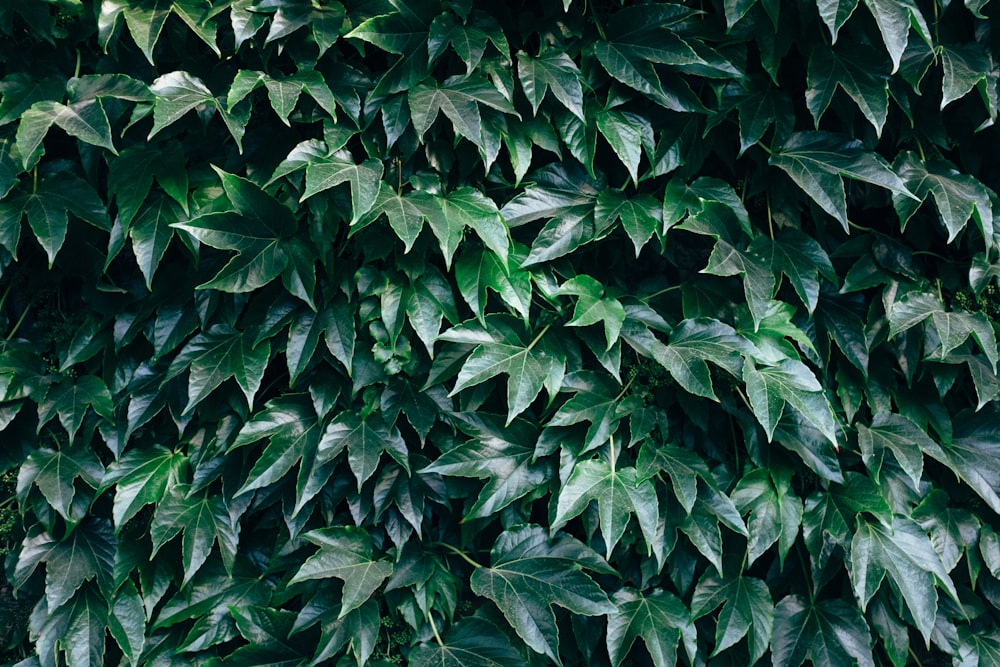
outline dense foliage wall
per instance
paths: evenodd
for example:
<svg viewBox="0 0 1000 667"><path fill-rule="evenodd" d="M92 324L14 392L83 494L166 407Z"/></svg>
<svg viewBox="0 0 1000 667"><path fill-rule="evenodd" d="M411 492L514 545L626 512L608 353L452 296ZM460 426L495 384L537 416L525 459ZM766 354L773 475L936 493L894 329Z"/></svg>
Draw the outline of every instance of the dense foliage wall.
<svg viewBox="0 0 1000 667"><path fill-rule="evenodd" d="M0 4L0 413L2 468L17 472L16 497L6 500L7 595L32 608L27 635L8 623L9 654L27 665L752 665L1000 665L1000 381L997 377L998 253L997 45L986 0L704 0L685 2L410 0L3 0Z"/></svg>

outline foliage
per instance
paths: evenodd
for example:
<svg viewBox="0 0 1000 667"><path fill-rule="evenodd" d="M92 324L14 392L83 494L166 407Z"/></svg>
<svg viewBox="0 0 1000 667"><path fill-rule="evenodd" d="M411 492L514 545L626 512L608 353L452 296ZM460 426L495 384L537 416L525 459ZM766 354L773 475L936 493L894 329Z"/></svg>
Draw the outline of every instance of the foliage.
<svg viewBox="0 0 1000 667"><path fill-rule="evenodd" d="M8 560L7 577L32 610L28 665L518 665L906 665L913 657L968 665L1000 663L1000 381L997 377L998 182L996 41L986 0L881 0L780 3L775 0L491 2L475 0L29 0L0 2L0 421L3 469L15 470L23 540Z"/></svg>

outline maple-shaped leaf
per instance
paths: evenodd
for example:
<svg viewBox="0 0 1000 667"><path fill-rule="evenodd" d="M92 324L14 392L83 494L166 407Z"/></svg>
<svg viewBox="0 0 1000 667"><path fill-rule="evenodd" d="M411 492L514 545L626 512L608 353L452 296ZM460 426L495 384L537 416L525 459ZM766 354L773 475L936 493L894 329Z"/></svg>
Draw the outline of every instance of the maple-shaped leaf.
<svg viewBox="0 0 1000 667"><path fill-rule="evenodd" d="M949 163L942 160L923 160L911 152L903 152L897 158L894 167L908 188L922 201L932 198L937 209L938 216L948 233L948 243L952 242L966 226L970 219L975 221L984 237L988 250L994 243L993 209L988 188L976 178L960 172ZM904 230L907 224L920 207L920 202L894 194L893 203Z"/></svg>
<svg viewBox="0 0 1000 667"><path fill-rule="evenodd" d="M344 586L338 618L344 618L348 613L364 604L393 571L393 563L388 560L373 560L372 555L372 544L370 536L362 528L346 527L335 527L311 531L302 535L305 539L319 547L319 551L306 560L291 579L290 584L304 581L334 577L343 580Z"/></svg>
<svg viewBox="0 0 1000 667"><path fill-rule="evenodd" d="M48 533L30 531L18 556L11 580L16 590L24 587L39 563L46 563L45 590L45 601L50 609L56 609L70 600L87 580L95 578L103 592L111 593L114 563L117 544L108 521L89 518L78 525L73 532L60 541Z"/></svg>
<svg viewBox="0 0 1000 667"><path fill-rule="evenodd" d="M249 106L231 111L227 110L223 101L215 98L211 91L201 79L183 71L175 71L160 76L150 85L149 90L155 96L152 103L153 117L153 126L147 138L150 139L177 121L189 112L198 109L216 109L240 151L242 151L242 141L250 115Z"/></svg>
<svg viewBox="0 0 1000 667"><path fill-rule="evenodd" d="M112 139L110 124L101 99L95 98L67 105L49 100L36 102L22 114L16 135L17 148L22 158L25 170L32 169L37 165L43 151L42 143L52 125L56 125L70 135L86 143L104 148L117 155Z"/></svg>
<svg viewBox="0 0 1000 667"><path fill-rule="evenodd" d="M867 624L857 608L839 599L830 599L808 602L797 595L790 595L781 600L774 609L774 627L771 645L772 656L775 667L789 667L801 665L807 658L817 667L838 667L842 665L855 664L865 667L874 667L871 635Z"/></svg>
<svg viewBox="0 0 1000 667"><path fill-rule="evenodd" d="M888 74L879 70L879 59L868 56L864 51L854 48L850 56L839 54L830 48L821 46L814 49L809 60L807 80L806 102L817 129L823 116L830 104L838 87L847 93L874 128L877 135L881 134L888 115Z"/></svg>
<svg viewBox="0 0 1000 667"><path fill-rule="evenodd" d="M160 502L167 490L181 481L180 473L188 458L183 453L171 451L158 446L150 448L131 448L121 458L109 465L101 485L101 490L114 488L115 492L112 513L116 531L118 531L147 504Z"/></svg>
<svg viewBox="0 0 1000 667"><path fill-rule="evenodd" d="M848 231L848 215L843 177L870 183L884 188L895 194L916 199L900 178L881 157L874 153L866 152L860 142L841 135L818 131L795 133L779 148L772 153L768 163L785 171L799 187L825 211L839 220L845 231Z"/></svg>
<svg viewBox="0 0 1000 667"><path fill-rule="evenodd" d="M270 400L263 410L245 423L230 446L231 450L268 438L268 444L259 455L242 486L236 491L236 496L273 484L282 479L303 457L314 457L320 441L321 429L311 406L307 401L289 397Z"/></svg>
<svg viewBox="0 0 1000 667"><path fill-rule="evenodd" d="M864 521L859 525L851 544L850 570L854 592L863 610L887 575L902 596L919 630L927 643L934 627L938 606L937 586L944 588L953 599L957 599L957 592L952 581L926 533L913 520L895 515L889 525Z"/></svg>
<svg viewBox="0 0 1000 667"><path fill-rule="evenodd" d="M186 484L179 484L170 488L156 507L150 530L154 555L168 542L183 531L181 546L181 559L184 571L183 584L187 584L207 560L214 544L218 544L219 552L226 567L231 570L237 552L240 527L230 512L228 505L221 496L204 491L189 496L190 487Z"/></svg>
<svg viewBox="0 0 1000 667"><path fill-rule="evenodd" d="M535 458L536 430L518 418L504 426L500 418L481 413L458 413L458 427L472 439L448 451L422 470L448 476L470 477L490 480L482 489L476 501L468 511L466 520L494 515L512 502L537 489L554 476L553 466L548 460Z"/></svg>
<svg viewBox="0 0 1000 667"><path fill-rule="evenodd" d="M525 255L522 251L509 254L510 261L505 263L494 253L478 248L470 248L460 254L454 268L455 278L460 293L480 321L484 321L485 309L487 305L487 290L493 291L520 316L527 317L530 311L532 292L531 276L529 272L518 268Z"/></svg>
<svg viewBox="0 0 1000 667"><path fill-rule="evenodd" d="M938 336L940 358L944 359L954 350L966 342L970 337L974 339L989 361L994 371L1000 358L995 333L987 318L981 313L970 313L948 310L938 296L928 293L915 291L906 293L889 303L888 313L890 337L895 337L929 318Z"/></svg>
<svg viewBox="0 0 1000 667"><path fill-rule="evenodd" d="M231 112L235 106L261 85L266 89L272 108L285 125L289 125L289 116L294 109L302 92L309 94L321 109L336 119L335 97L320 72L313 70L305 70L286 77L273 77L263 72L251 70L239 70L227 94L227 109Z"/></svg>
<svg viewBox="0 0 1000 667"><path fill-rule="evenodd" d="M559 638L553 605L559 605L572 613L590 616L614 613L616 608L584 569L607 573L610 569L601 557L578 541L564 535L550 541L546 531L540 526L527 525L504 532L497 540L492 551L492 566L475 568L470 581L472 591L493 601L520 637L533 650L548 657L559 665Z"/></svg>
<svg viewBox="0 0 1000 667"><path fill-rule="evenodd" d="M514 666L527 664L522 657L513 647L509 638L490 622L476 617L468 617L452 625L444 635L441 643L431 642L423 643L415 647L410 654L408 663L414 667L493 667L497 665Z"/></svg>
<svg viewBox="0 0 1000 667"><path fill-rule="evenodd" d="M449 45L453 48L466 67L466 74L470 74L479 67L486 49L488 42L492 42L497 51L503 56L509 56L510 47L502 29L495 19L485 12L477 11L461 22L452 12L441 13L430 22L427 40L428 58L431 65L443 54Z"/></svg>
<svg viewBox="0 0 1000 667"><path fill-rule="evenodd" d="M591 276L582 274L567 281L560 286L558 293L577 296L577 300L572 319L565 326L585 326L602 322L607 342L607 349L610 350L617 341L626 316L625 310L620 301L613 297L605 296L604 286Z"/></svg>
<svg viewBox="0 0 1000 667"><path fill-rule="evenodd" d="M286 239L296 231L298 225L290 210L255 184L238 176L216 169L222 181L223 189L236 211L226 212L210 212L170 225L190 234L201 242L215 248L237 251L237 255L211 280L199 286L233 292L249 292L272 281L284 271L290 260Z"/></svg>
<svg viewBox="0 0 1000 667"><path fill-rule="evenodd" d="M485 141L480 105L508 114L519 117L514 107L493 85L484 79L474 77L452 77L439 84L419 84L408 91L408 101L414 129L421 138L441 112L450 120L457 136L466 138L484 151Z"/></svg>
<svg viewBox="0 0 1000 667"><path fill-rule="evenodd" d="M691 617L696 619L711 613L720 605L724 605L717 618L714 649L712 655L717 655L735 644L744 637L748 636L751 664L756 663L768 648L771 642L774 616L774 605L768 586L763 580L752 577L737 576L722 578L712 571L707 571L698 582L691 602Z"/></svg>
<svg viewBox="0 0 1000 667"><path fill-rule="evenodd" d="M304 165L306 170L306 185L300 201L341 184L349 183L353 205L351 221L357 221L373 207L380 189L380 184L383 173L383 167L381 161L370 159L357 164L346 151L336 151L328 155L311 157Z"/></svg>
<svg viewBox="0 0 1000 667"><path fill-rule="evenodd" d="M395 426L390 428L378 413L363 418L354 412L344 412L333 420L325 429L318 447L318 455L321 462L331 460L346 448L348 452L348 463L357 480L358 490L374 474L383 452L387 452L404 468L409 469L408 452L405 442Z"/></svg>
<svg viewBox="0 0 1000 667"><path fill-rule="evenodd" d="M465 361L459 373L455 384L449 395L453 396L464 389L478 385L502 374L507 374L508 424L528 407L546 385L550 394L557 392L565 372L566 356L545 338L545 330L526 343L523 336L512 330L508 330L498 339L479 345Z"/></svg>
<svg viewBox="0 0 1000 667"><path fill-rule="evenodd" d="M541 52L537 58L533 58L523 52L519 52L517 56L519 80L536 116L547 91L551 91L558 101L582 121L586 120L584 115L583 106L582 74L579 68L568 54L555 50L548 50Z"/></svg>
<svg viewBox="0 0 1000 667"><path fill-rule="evenodd" d="M488 248L495 254L502 263L508 263L509 231L494 202L473 187L462 187L444 196L421 192L411 195L410 200L426 220L439 243L446 265L450 268L453 256L461 241L466 227L472 228Z"/></svg>
<svg viewBox="0 0 1000 667"><path fill-rule="evenodd" d="M669 667L677 663L677 643L682 639L690 659L697 653L697 634L691 614L681 601L670 593L659 589L647 594L625 587L616 592L611 599L616 608L615 612L608 614L607 646L612 665L616 667L625 659L636 639L641 638L656 667Z"/></svg>
<svg viewBox="0 0 1000 667"><path fill-rule="evenodd" d="M74 523L80 520L87 511L86 498L83 506L73 501L79 496L75 481L79 479L91 488L98 488L104 475L105 470L97 456L86 447L78 444L74 447L66 447L56 450L45 447L41 447L32 451L18 469L17 482L17 497L22 504L26 501L28 490L34 485L53 509L66 520Z"/></svg>
<svg viewBox="0 0 1000 667"><path fill-rule="evenodd" d="M773 239L766 236L759 236L750 244L750 251L770 265L772 272L784 274L810 313L816 309L819 299L821 276L832 283L836 281L836 274L832 263L827 253L817 241L797 229L786 228L779 231Z"/></svg>
<svg viewBox="0 0 1000 667"><path fill-rule="evenodd" d="M912 26L928 45L932 47L936 34L932 33L916 3L911 0L864 0L878 27L893 66L891 72L896 73L908 44L909 31Z"/></svg>
<svg viewBox="0 0 1000 667"><path fill-rule="evenodd" d="M659 234L662 227L662 204L650 195L640 195L629 198L619 190L608 188L601 192L595 205L595 224L602 229L610 228L616 220L620 220L623 228L632 242L638 257L642 248L654 234Z"/></svg>
<svg viewBox="0 0 1000 667"><path fill-rule="evenodd" d="M922 429L906 416L892 413L882 412L876 414L869 427L862 424L858 424L858 440L863 459L870 469L877 472L880 468L884 449L889 449L903 470L911 477L914 489L919 488L923 469L923 453L927 452L938 458L944 456L943 450Z"/></svg>
<svg viewBox="0 0 1000 667"><path fill-rule="evenodd" d="M779 563L783 565L787 555L797 539L803 513L803 504L790 485L790 476L787 471L758 469L744 475L730 494L731 499L741 513L748 514L747 527L749 534L747 549L747 565L753 564L771 545L778 544Z"/></svg>
<svg viewBox="0 0 1000 667"><path fill-rule="evenodd" d="M836 422L832 407L822 390L822 386L806 365L796 359L785 359L774 365L757 367L751 359L744 363L744 377L751 406L757 418L771 439L781 418L784 404L789 404L826 437L835 447L839 447Z"/></svg>
<svg viewBox="0 0 1000 667"><path fill-rule="evenodd" d="M0 202L0 242L16 259L22 219L26 218L29 226L36 239L45 251L51 268L66 239L70 213L102 230L110 230L111 226L105 204L90 185L72 173L62 173L57 176L40 179L32 193L17 192Z"/></svg>
<svg viewBox="0 0 1000 667"><path fill-rule="evenodd" d="M756 331L762 318L766 315L771 300L774 294L775 282L773 273L760 259L749 253L739 250L720 238L713 249L706 267L701 271L712 275L725 276L742 275L744 291Z"/></svg>
<svg viewBox="0 0 1000 667"><path fill-rule="evenodd" d="M624 339L638 350L651 357L663 366L684 390L692 394L716 400L707 360L734 373L740 372L740 350L749 350L749 343L737 335L730 326L719 321L706 318L684 320L672 331L668 343L664 344L647 332L637 336L638 331L626 325L622 333Z"/></svg>
<svg viewBox="0 0 1000 667"><path fill-rule="evenodd" d="M41 431L42 427L54 416L58 415L59 421L69 436L69 441L73 442L89 409L108 421L114 420L114 408L111 395L103 380L96 376L88 375L75 379L67 379L50 387L44 399L39 405L37 431Z"/></svg>
<svg viewBox="0 0 1000 667"><path fill-rule="evenodd" d="M592 501L597 501L601 530L609 557L623 534L631 516L635 515L647 545L646 554L651 555L659 518L659 505L655 487L650 479L640 479L634 467L616 468L606 461L588 460L576 464L560 491L552 530L556 531L571 519L582 513Z"/></svg>
<svg viewBox="0 0 1000 667"><path fill-rule="evenodd" d="M270 354L270 343L265 340L255 345L252 335L221 325L193 337L175 357L166 373L165 382L188 370L188 402L184 411L189 412L227 379L234 378L251 406L262 381Z"/></svg>

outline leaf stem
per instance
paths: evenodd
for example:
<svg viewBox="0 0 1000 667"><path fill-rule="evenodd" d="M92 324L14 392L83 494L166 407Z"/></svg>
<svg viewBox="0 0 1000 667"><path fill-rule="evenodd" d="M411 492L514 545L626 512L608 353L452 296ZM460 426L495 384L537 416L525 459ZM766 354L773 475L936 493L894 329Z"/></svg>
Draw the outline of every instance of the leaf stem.
<svg viewBox="0 0 1000 667"><path fill-rule="evenodd" d="M681 288L682 286L678 284L660 290L649 295L642 297L638 298L645 303L648 303L648 301L653 299L664 294Z"/></svg>
<svg viewBox="0 0 1000 667"><path fill-rule="evenodd" d="M908 646L908 652L910 656L913 660L917 667L923 667L923 664L918 657L911 646ZM935 5L936 7L936 2Z"/></svg>
<svg viewBox="0 0 1000 667"><path fill-rule="evenodd" d="M445 542L436 542L432 545L442 547L450 551L454 554L460 557L475 568L478 569L484 567L473 560L461 550Z"/></svg>
<svg viewBox="0 0 1000 667"><path fill-rule="evenodd" d="M616 456L614 439L614 435L612 433L609 437L609 441L610 465L612 475L614 475L616 471Z"/></svg>
<svg viewBox="0 0 1000 667"><path fill-rule="evenodd" d="M426 615L429 621L435 638L440 648L444 648L445 645L439 633L433 618L433 612L430 612Z"/></svg>
<svg viewBox="0 0 1000 667"><path fill-rule="evenodd" d="M22 324L31 308L29 307L25 307L16 323L6 337L5 336L4 342L10 342Z"/></svg>
<svg viewBox="0 0 1000 667"><path fill-rule="evenodd" d="M546 324L543 328L535 337L531 342L526 349L531 350L537 344L544 334L548 331L552 324Z"/></svg>

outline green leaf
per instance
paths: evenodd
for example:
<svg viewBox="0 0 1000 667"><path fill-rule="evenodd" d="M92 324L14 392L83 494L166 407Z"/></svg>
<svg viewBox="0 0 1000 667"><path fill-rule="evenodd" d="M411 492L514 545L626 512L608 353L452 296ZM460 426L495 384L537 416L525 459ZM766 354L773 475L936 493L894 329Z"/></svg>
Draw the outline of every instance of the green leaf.
<svg viewBox="0 0 1000 667"><path fill-rule="evenodd" d="M637 259L642 248L654 234L659 232L662 227L662 205L650 195L640 195L630 198L625 196L622 191L608 188L602 191L598 197L594 208L595 224L602 229L610 229L616 220L621 220L622 226L633 243Z"/></svg>
<svg viewBox="0 0 1000 667"><path fill-rule="evenodd" d="M635 515L647 545L646 554L651 556L659 515L659 506L655 487L649 479L639 479L635 468L613 468L607 461L587 460L577 464L560 491L552 527L553 533L585 510L592 501L596 501L607 553L609 557L623 534L631 516Z"/></svg>
<svg viewBox="0 0 1000 667"><path fill-rule="evenodd" d="M941 47L941 57L943 73L941 109L966 95L975 87L986 81L988 74L992 71L990 57L979 44L972 43Z"/></svg>
<svg viewBox="0 0 1000 667"><path fill-rule="evenodd" d="M438 85L419 84L408 91L408 102L414 127L419 137L423 137L441 111L451 122L456 135L466 138L481 149L485 151L484 134L480 110L480 104L507 114L519 117L513 106L494 86L481 78L470 78L454 77Z"/></svg>
<svg viewBox="0 0 1000 667"><path fill-rule="evenodd" d="M586 122L583 109L582 74L574 61L566 53L555 50L541 52L537 58L533 58L522 52L517 54L518 76L525 94L532 106L533 113L537 116L539 108L546 93L549 89L560 103L582 121Z"/></svg>
<svg viewBox="0 0 1000 667"><path fill-rule="evenodd" d="M667 370L683 389L695 395L717 400L706 360L735 373L740 371L739 351L749 349L745 340L737 336L732 328L721 322L702 318L684 320L672 332L668 343L664 344L654 339L648 344L648 353ZM640 350L647 346L640 345ZM626 337L627 342L633 343Z"/></svg>
<svg viewBox="0 0 1000 667"><path fill-rule="evenodd" d="M171 2L164 0L149 0L126 7L123 11L126 23L133 39L151 65L155 65L153 57L153 50L158 40L170 12Z"/></svg>
<svg viewBox="0 0 1000 667"><path fill-rule="evenodd" d="M0 92L4 96L0 100L0 126L5 125L20 118L25 111L37 102L46 100L55 101L62 98L65 92L65 82L62 78L50 76L45 77L33 76L25 72L15 71L9 73L0 83Z"/></svg>
<svg viewBox="0 0 1000 667"><path fill-rule="evenodd" d="M633 184L638 183L638 168L642 153L643 135L641 129L646 120L640 116L615 110L605 110L596 115L597 128L607 141L627 169L632 179Z"/></svg>
<svg viewBox="0 0 1000 667"><path fill-rule="evenodd" d="M502 263L496 254L477 248L463 252L456 261L454 271L459 291L479 320L483 321L487 300L487 289L492 290L521 317L527 318L530 310L532 293L530 273L513 266Z"/></svg>
<svg viewBox="0 0 1000 667"><path fill-rule="evenodd" d="M888 447L902 468L910 476L915 489L919 488L923 470L923 452L936 453L942 452L939 446L921 429L905 416L891 413L878 413L872 421L871 428L862 424L858 424L858 440L866 466L877 471L881 465L873 465L873 458L880 463L883 449Z"/></svg>
<svg viewBox="0 0 1000 667"><path fill-rule="evenodd" d="M491 251L496 254L501 263L507 264L509 245L509 232L495 204L478 190L470 187L463 187L444 196L421 193L411 196L411 200L426 219L438 241L447 266L450 267L452 258L461 240L466 227L471 227Z"/></svg>
<svg viewBox="0 0 1000 667"><path fill-rule="evenodd" d="M134 255L145 280L147 289L152 289L152 280L174 235L173 226L185 218L184 212L180 205L172 199L162 196L156 196L150 204L142 208L129 230Z"/></svg>
<svg viewBox="0 0 1000 667"><path fill-rule="evenodd" d="M782 476L776 472L770 473L763 469L758 469L743 476L729 496L741 513L749 514L747 525L749 536L747 548L747 565L752 564L774 544L778 543L779 563L783 563L791 547L796 541L803 512L801 501L791 491L788 475Z"/></svg>
<svg viewBox="0 0 1000 667"><path fill-rule="evenodd" d="M501 534L493 549L492 566L475 568L470 581L472 591L493 601L520 637L532 649L559 664L559 637L552 605L558 605L575 614L590 616L614 613L616 608L589 575L584 572L584 568L601 570L607 567L601 558L573 538L563 537L550 541L540 527L524 526Z"/></svg>
<svg viewBox="0 0 1000 667"><path fill-rule="evenodd" d="M836 43L839 31L844 25L853 13L857 6L859 0L817 0L817 6L820 16L830 32L832 42Z"/></svg>
<svg viewBox="0 0 1000 667"><path fill-rule="evenodd" d="M342 619L350 612L365 603L393 571L393 564L387 560L373 560L371 538L363 529L350 527L336 527L315 530L305 534L305 539L320 547L319 551L304 562L289 582L293 584L304 581L334 577L343 580L344 586L338 618Z"/></svg>
<svg viewBox="0 0 1000 667"><path fill-rule="evenodd" d="M563 283L559 290L559 294L569 294L578 296L572 319L565 326L586 326L599 323L603 323L607 344L607 350L611 349L617 341L626 316L626 311L618 299L604 296L604 287L596 279L586 275L579 275Z"/></svg>
<svg viewBox="0 0 1000 667"><path fill-rule="evenodd" d="M998 430L996 410L987 408L973 415L960 413L955 421L955 433L951 442L941 444L946 453L943 457L931 451L927 452L952 469L966 483L996 512L1000 513L1000 497L997 490L1000 489L1000 460L995 455Z"/></svg>
<svg viewBox="0 0 1000 667"><path fill-rule="evenodd" d="M756 663L768 648L771 642L774 617L774 604L766 583L758 578L738 576L722 579L710 571L705 573L699 581L693 595L691 613L694 620L708 614L724 603L722 610L718 616L713 657L737 643L753 629L748 639L752 663Z"/></svg>
<svg viewBox="0 0 1000 667"><path fill-rule="evenodd" d="M59 421L69 435L69 441L73 442L88 410L92 408L95 413L107 420L114 420L114 411L111 394L102 379L89 374L74 381L64 381L51 387L39 407L38 432L54 415L58 415Z"/></svg>
<svg viewBox="0 0 1000 667"><path fill-rule="evenodd" d="M888 77L879 71L878 60L862 57L868 54L861 53L855 58L840 55L831 50L820 47L814 50L809 60L806 96L806 102L817 129L823 116L831 102L838 86L851 97L862 113L875 129L876 135L880 136L888 115Z"/></svg>
<svg viewBox="0 0 1000 667"><path fill-rule="evenodd" d="M778 667L789 667L801 664L808 657L816 667L834 667L850 664L874 667L870 633L867 624L856 607L837 599L819 601L811 604L796 595L790 595L780 601L774 609L774 629L771 648L774 665Z"/></svg>
<svg viewBox="0 0 1000 667"><path fill-rule="evenodd" d="M935 582L948 591L952 598L957 598L955 587L926 534L911 520L896 515L889 526L862 521L852 541L850 571L854 591L861 608L865 609L886 574L903 597L925 642L929 642L937 614L938 602Z"/></svg>
<svg viewBox="0 0 1000 667"><path fill-rule="evenodd" d="M184 167L184 157L179 147L174 144L170 144L163 149L147 145L125 149L109 166L108 185L110 192L114 193L118 211L118 217L124 227L128 228L148 196L154 180L187 212L188 208L188 174Z"/></svg>
<svg viewBox="0 0 1000 667"><path fill-rule="evenodd" d="M611 597L616 610L608 615L607 648L613 667L618 667L628 654L636 639L642 639L655 667L668 667L676 664L677 643L683 636L690 657L695 649L696 632L691 615L681 601L671 594L662 590L656 590L647 595L630 588L622 588Z"/></svg>
<svg viewBox="0 0 1000 667"><path fill-rule="evenodd" d="M180 482L180 473L187 459L183 453L170 451L159 446L148 449L134 448L125 453L120 459L112 463L108 468L101 485L101 490L114 488L114 501L112 511L116 532L121 530L129 520L133 517L146 505L160 503L168 489Z"/></svg>
<svg viewBox="0 0 1000 667"><path fill-rule="evenodd" d="M481 384L501 374L507 374L508 424L528 407L541 391L543 385L552 384L554 379L560 379L565 371L565 359L549 349L542 339L544 332L527 345L517 336L512 333L501 340L479 345L465 361L449 396L453 396L464 389ZM550 394L558 389L549 386Z"/></svg>
<svg viewBox="0 0 1000 667"><path fill-rule="evenodd" d="M899 66L908 42L908 35L911 25L929 45L932 43L930 30L916 4L910 0L865 0L866 5L870 11L876 22L893 65L892 72L896 72Z"/></svg>
<svg viewBox="0 0 1000 667"><path fill-rule="evenodd" d="M755 257L737 249L720 238L716 244L706 266L702 271L711 275L726 276L742 275L744 291L751 314L754 320L754 331L758 329L761 320L765 316L774 293L775 286L774 275L764 264Z"/></svg>
<svg viewBox="0 0 1000 667"><path fill-rule="evenodd" d="M948 241L950 244L966 226L971 218L975 221L983 235L988 249L993 245L993 212L988 189L979 181L971 176L959 172L949 163L942 161L926 161L911 152L904 152L897 157L894 167L910 191L918 197L919 201L897 195L893 195L893 203L903 229L920 207L920 201L927 201L929 195L933 199L940 219L948 233Z"/></svg>
<svg viewBox="0 0 1000 667"><path fill-rule="evenodd" d="M848 231L848 214L842 176L880 186L902 196L914 198L902 181L881 157L873 153L865 152L861 143L838 135L825 132L799 132L794 134L770 156L769 163L781 169L826 212L840 221L844 229Z"/></svg>
<svg viewBox="0 0 1000 667"><path fill-rule="evenodd" d="M188 495L189 485L179 484L171 487L156 507L150 531L154 556L169 541L182 531L181 557L184 573L182 585L186 585L205 563L216 542L224 563L230 570L236 557L238 546L239 525L231 514L225 498L207 491L195 496Z"/></svg>
<svg viewBox="0 0 1000 667"><path fill-rule="evenodd" d="M94 454L88 450L79 447L56 450L46 448L40 448L32 451L18 470L17 489L18 498L23 502L30 486L35 485L52 508L68 521L75 522L81 519L80 514L86 511L86 506L80 508L74 501L77 494L75 483L77 477L92 488L97 488L104 474L103 466Z"/></svg>
<svg viewBox="0 0 1000 667"><path fill-rule="evenodd" d="M124 654L131 662L136 663L142 652L145 642L146 617L141 598L132 581L127 581L117 592L111 604L108 619L108 628Z"/></svg>
<svg viewBox="0 0 1000 667"><path fill-rule="evenodd" d="M110 590L117 543L107 522L89 518L80 524L71 534L61 541L57 541L46 532L26 538L25 545L19 556L12 580L17 588L25 584L39 562L46 562L45 588L45 600L49 609L57 609L70 600L87 580L95 578L103 592Z"/></svg>
<svg viewBox="0 0 1000 667"><path fill-rule="evenodd" d="M222 326L218 326L192 338L172 361L166 375L167 381L189 369L187 404L183 412L189 412L227 379L234 377L251 407L255 395L260 387L270 354L270 345L267 340L255 345L250 335Z"/></svg>
<svg viewBox="0 0 1000 667"><path fill-rule="evenodd" d="M526 664L520 654L514 649L508 637L501 632L491 623L476 617L468 617L454 624L444 635L443 643L429 642L416 646L410 654L408 663L414 667L492 667L496 665L508 665L513 666Z"/></svg>
<svg viewBox="0 0 1000 667"><path fill-rule="evenodd" d="M324 432L318 449L320 462L331 460L346 448L348 452L348 462L357 482L358 490L372 476L377 468L382 453L387 452L403 466L408 469L407 448L397 428L387 426L379 415L370 415L364 419L354 413L347 412L341 414L328 425Z"/></svg>
<svg viewBox="0 0 1000 667"><path fill-rule="evenodd" d="M268 402L264 409L243 425L232 444L231 449L250 444L264 438L268 438L268 445L256 460L245 481L235 495L239 496L244 493L273 484L287 474L292 467L304 457L315 455L319 442L321 429L310 405L305 400L283 399L279 398Z"/></svg>
<svg viewBox="0 0 1000 667"><path fill-rule="evenodd" d="M100 98L67 105L51 101L40 101L24 112L17 130L17 146L22 158L25 170L30 169L36 165L43 151L41 144L50 127L54 124L85 143L105 148L117 154L112 141L110 124Z"/></svg>
<svg viewBox="0 0 1000 667"><path fill-rule="evenodd" d="M351 222L357 221L374 206L380 187L383 170L381 162L374 160L367 160L358 164L347 154L338 152L320 159L310 160L306 167L306 187L300 201L343 183L350 183L353 208Z"/></svg>
<svg viewBox="0 0 1000 667"><path fill-rule="evenodd" d="M496 417L480 413L458 414L460 429L473 439L446 452L419 472L490 480L481 490L476 501L469 509L465 519L470 520L494 515L514 501L541 487L554 475L553 466L547 460L535 458L536 432L520 419L505 425Z"/></svg>

